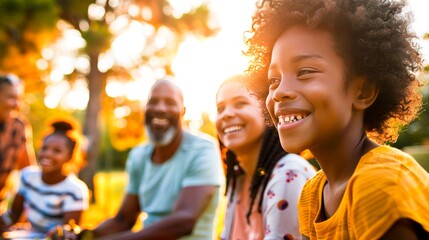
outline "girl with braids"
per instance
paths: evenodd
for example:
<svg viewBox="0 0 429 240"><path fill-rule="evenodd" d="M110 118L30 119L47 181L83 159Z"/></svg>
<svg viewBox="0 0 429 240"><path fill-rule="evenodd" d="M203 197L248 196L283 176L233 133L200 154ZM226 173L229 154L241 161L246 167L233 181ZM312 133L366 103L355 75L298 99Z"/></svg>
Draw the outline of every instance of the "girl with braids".
<svg viewBox="0 0 429 240"><path fill-rule="evenodd" d="M303 158L298 155L286 153L281 146L275 128L267 127L261 113L258 102L248 91L245 86L245 76L237 75L226 80L220 87L216 96L217 108L216 126L223 153L226 166L226 192L228 202L225 217L224 227L221 238L230 240L245 239L253 240L264 239L286 239L290 238L300 239L297 212L297 203L302 187L307 180L315 174L314 168Z"/></svg>
<svg viewBox="0 0 429 240"><path fill-rule="evenodd" d="M31 225L31 231L38 233L45 234L54 229L58 225L63 225L73 220L78 225L82 212L88 207L89 201L89 193L86 184L77 178L73 172L77 170L76 168L81 161L81 149L80 142L82 138L78 133L70 122L62 121L57 121L52 124L53 131L44 138L42 145L37 154L37 157L40 167L31 166L23 169L21 175L18 191L13 201L11 209L5 213L0 218L0 228L4 229L16 223L20 218L22 213L25 211L25 217Z"/></svg>
<svg viewBox="0 0 429 240"><path fill-rule="evenodd" d="M322 169L305 184L298 204L300 231L306 239L429 239L429 174L409 155L383 143L395 141L399 130L404 127L418 115L422 102L420 88L422 84L415 75L421 68L421 56L414 41L415 35L410 31L409 16L403 12L405 3L395 0L274 0L260 2L253 20L251 33L246 41L247 45L246 55L252 58L249 71L252 76L248 85L266 104L269 115L278 131L282 146L287 151L296 153L308 149L317 160Z"/></svg>

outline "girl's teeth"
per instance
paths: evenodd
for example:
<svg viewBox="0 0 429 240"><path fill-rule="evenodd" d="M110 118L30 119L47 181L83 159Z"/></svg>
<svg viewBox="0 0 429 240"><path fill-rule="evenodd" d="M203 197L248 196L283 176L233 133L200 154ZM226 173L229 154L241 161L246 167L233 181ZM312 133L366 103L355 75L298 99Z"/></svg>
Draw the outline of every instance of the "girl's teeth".
<svg viewBox="0 0 429 240"><path fill-rule="evenodd" d="M242 128L243 127L236 126L232 126L234 127L229 127L224 130L224 133L229 133L235 131L236 131Z"/></svg>
<svg viewBox="0 0 429 240"><path fill-rule="evenodd" d="M285 117L281 116L279 118L279 123L282 124L291 123L301 120L305 118L305 116L299 115L295 115L297 116L291 115L293 116L283 116Z"/></svg>

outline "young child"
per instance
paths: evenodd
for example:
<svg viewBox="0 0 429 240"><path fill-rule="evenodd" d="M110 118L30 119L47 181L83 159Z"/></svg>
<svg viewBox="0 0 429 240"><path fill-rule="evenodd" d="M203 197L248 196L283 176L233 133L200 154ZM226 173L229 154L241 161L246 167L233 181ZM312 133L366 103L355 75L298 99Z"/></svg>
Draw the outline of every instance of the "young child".
<svg viewBox="0 0 429 240"><path fill-rule="evenodd" d="M216 98L218 112L216 122L216 126L219 139L224 147L222 150L226 167L226 176L227 206L223 231L221 238L234 240L241 239L300 239L298 221L297 204L302 188L307 180L316 173L315 169L303 158L296 154L289 154L282 149L275 128L266 125L257 100L247 90L245 84L245 76L237 75L224 81L219 88Z"/></svg>
<svg viewBox="0 0 429 240"><path fill-rule="evenodd" d="M254 75L248 86L266 103L269 115L277 128L283 148L289 152L298 152L309 149L323 169L306 183L299 201L299 219L301 235L308 239L429 239L429 175L412 157L383 143L395 141L399 130L415 118L421 107L420 83L414 75L421 68L422 60L414 41L415 35L410 31L409 18L403 11L405 6L400 1L378 0L281 0L277 1L262 1L253 19L252 34L246 41L248 48L245 55L252 57L249 72Z"/></svg>
<svg viewBox="0 0 429 240"><path fill-rule="evenodd" d="M82 213L88 207L89 201L89 195L87 186L73 174L71 169L76 166L79 156L81 150L79 145L80 137L74 129L71 123L64 121L57 121L52 124L53 132L49 134L44 138L43 143L37 154L38 162L40 167L31 166L22 170L19 188L12 204L12 209L0 216L0 228L4 229L16 223L20 218L24 210L25 212L25 217L31 225L31 231L43 233L47 233L58 225L62 225L70 222L71 220L78 224Z"/></svg>

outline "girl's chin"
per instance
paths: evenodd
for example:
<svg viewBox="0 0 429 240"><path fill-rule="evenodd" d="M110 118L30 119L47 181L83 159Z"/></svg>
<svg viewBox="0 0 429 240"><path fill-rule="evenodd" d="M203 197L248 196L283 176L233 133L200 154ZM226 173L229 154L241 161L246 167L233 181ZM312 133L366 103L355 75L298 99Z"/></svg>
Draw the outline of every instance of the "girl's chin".
<svg viewBox="0 0 429 240"><path fill-rule="evenodd" d="M305 149L302 148L298 146L296 146L289 144L285 144L281 143L282 147L286 152L290 153L294 153L298 154L305 150Z"/></svg>
<svg viewBox="0 0 429 240"><path fill-rule="evenodd" d="M51 169L45 168L47 169L42 169L42 173L45 174L50 174L55 173L58 171L55 169Z"/></svg>

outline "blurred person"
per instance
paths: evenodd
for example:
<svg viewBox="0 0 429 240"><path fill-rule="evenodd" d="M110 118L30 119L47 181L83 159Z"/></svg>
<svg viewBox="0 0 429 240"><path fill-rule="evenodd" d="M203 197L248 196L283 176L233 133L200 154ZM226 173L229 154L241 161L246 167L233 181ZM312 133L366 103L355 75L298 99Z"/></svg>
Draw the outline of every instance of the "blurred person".
<svg viewBox="0 0 429 240"><path fill-rule="evenodd" d="M85 183L78 179L75 174L80 167L82 162L81 142L82 136L75 129L71 122L65 121L54 121L51 126L52 130L44 137L43 142L37 153L37 159L40 166L30 166L23 169L21 173L20 181L18 191L12 203L10 210L0 216L0 229L7 230L11 230L13 235L13 228L8 228L17 222L24 213L25 219L30 223L29 227L24 229L43 236L57 227L71 222L79 224L83 211L87 209L89 205L89 191Z"/></svg>
<svg viewBox="0 0 429 240"><path fill-rule="evenodd" d="M429 239L429 174L409 155L386 144L397 140L399 131L417 117L422 106L421 83L416 77L416 72L422 69L421 53L414 41L416 36L410 29L410 19L403 1L383 0L281 0L260 2L254 16L246 56L253 57L248 71L253 75L248 85L266 105L270 118L277 128L282 146L288 152L298 152L309 149L322 168L303 188L298 206L300 230L305 239Z"/></svg>
<svg viewBox="0 0 429 240"><path fill-rule="evenodd" d="M19 170L27 166L36 164L33 144L32 139L32 131L30 123L23 115L19 113L20 98L22 94L22 85L19 78L12 74L2 74L0 77L0 202L6 203L7 196L11 194L11 186L7 186L7 180L13 170Z"/></svg>
<svg viewBox="0 0 429 240"><path fill-rule="evenodd" d="M216 97L217 111L216 126L219 139L224 147L222 151L226 168L226 181L227 207L225 217L224 229L221 235L221 239L229 240L248 239L256 240L261 239L302 239L299 232L297 203L302 189L306 181L317 172L307 160L296 154L290 154L284 151L280 143L278 135L274 127L266 125L257 100L246 88L244 75L236 75L225 80L219 88Z"/></svg>
<svg viewBox="0 0 429 240"><path fill-rule="evenodd" d="M219 190L222 174L220 156L216 141L212 139L193 134L183 129L182 122L185 111L184 101L182 91L170 80L158 80L151 88L145 110L145 124L149 138L149 142L138 146L130 151L126 164L126 168L129 178L125 196L119 209L115 216L106 220L92 230L85 229L78 237L82 239L195 239L207 240L213 237L215 211L217 209ZM145 212L147 216L143 223L143 229L135 232L131 231L141 212Z"/></svg>

